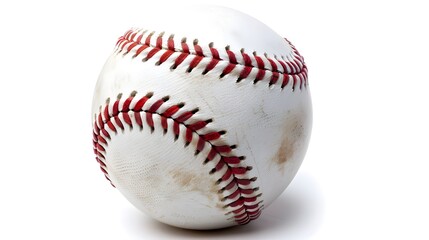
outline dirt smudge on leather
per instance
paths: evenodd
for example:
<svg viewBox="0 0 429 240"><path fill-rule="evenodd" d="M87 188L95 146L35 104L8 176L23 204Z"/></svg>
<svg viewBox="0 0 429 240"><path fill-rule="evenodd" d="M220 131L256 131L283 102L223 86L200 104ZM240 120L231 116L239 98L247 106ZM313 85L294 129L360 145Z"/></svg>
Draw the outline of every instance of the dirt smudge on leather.
<svg viewBox="0 0 429 240"><path fill-rule="evenodd" d="M293 158L303 139L304 129L303 125L306 120L306 115L302 112L290 112L284 123L282 127L281 125L282 131L281 142L276 154L275 155L272 160L276 165L283 174L285 170L285 165L289 160Z"/></svg>
<svg viewBox="0 0 429 240"><path fill-rule="evenodd" d="M181 169L177 169L170 172L170 174L174 181L182 190L184 192L190 191L199 193L206 197L209 201L213 203L211 207L215 207L220 209L224 212L223 204L220 203L223 197L219 190L218 185L216 185L214 179L210 176L208 172L192 172Z"/></svg>

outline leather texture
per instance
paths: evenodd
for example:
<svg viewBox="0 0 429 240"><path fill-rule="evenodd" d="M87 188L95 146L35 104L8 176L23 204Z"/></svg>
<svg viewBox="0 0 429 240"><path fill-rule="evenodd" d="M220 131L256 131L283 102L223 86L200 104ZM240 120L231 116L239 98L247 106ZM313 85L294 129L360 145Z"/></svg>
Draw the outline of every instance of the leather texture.
<svg viewBox="0 0 429 240"><path fill-rule="evenodd" d="M304 157L310 137L312 121L311 101L305 65L301 57L290 43L259 21L238 11L217 7L204 7L194 11L169 13L169 21L142 22L142 29L133 29L124 35L128 40L120 41L101 72L95 89L92 109L96 135L94 147L102 168L114 186L136 207L159 221L178 227L193 229L215 229L246 223L258 217L261 211L276 199L290 183L297 172ZM245 78L239 79L246 66L243 52L250 56L253 64ZM174 66L184 49L184 41L190 52L179 65ZM206 72L216 50L219 54L219 61L214 68ZM210 123L195 131L191 124L206 121ZM172 105L181 107L172 116L165 117ZM240 163L225 163L227 157L241 157ZM143 107L135 110L139 100L149 96ZM272 58L287 63L285 70L280 62L271 63ZM231 71L224 75L226 67L235 65ZM211 160L207 161L210 151L216 151ZM249 180L250 184L239 184L240 179ZM273 73L279 74L278 80L273 81ZM119 110L114 116L115 101ZM231 51L236 57L236 64L231 57ZM146 40L148 46L141 50ZM262 70L260 64L260 60L265 64ZM233 172L228 178L227 171ZM221 149L224 145L231 149Z"/></svg>

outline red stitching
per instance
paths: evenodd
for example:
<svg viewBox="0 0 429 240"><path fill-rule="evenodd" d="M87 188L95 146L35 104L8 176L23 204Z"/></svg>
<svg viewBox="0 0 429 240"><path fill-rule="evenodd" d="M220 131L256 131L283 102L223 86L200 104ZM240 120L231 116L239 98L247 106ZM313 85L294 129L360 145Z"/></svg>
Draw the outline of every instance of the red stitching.
<svg viewBox="0 0 429 240"><path fill-rule="evenodd" d="M301 89L308 85L307 74L308 70L304 62L303 58L289 40L284 39L290 46L292 50L291 56L278 58L275 55L272 59L266 54L260 56L255 52L252 54L246 54L243 48L238 52L231 51L229 45L222 49L218 49L214 47L214 43L210 43L206 46L199 44L196 38L192 44L188 44L185 37L177 45L174 41L174 35L170 35L168 38L164 37L164 32L159 33L155 38L155 32L150 32L137 29L133 29L126 32L117 42L117 51L126 54L134 51L134 58L142 55L142 61L146 61L152 58L157 58L156 65L160 65L166 62L170 57L174 57L171 69L174 70L185 61L188 57L192 57L186 69L189 73L198 66L203 65L203 76L211 71L221 62L227 62L222 71L220 78L233 73L237 75L237 82L247 79L255 68L255 74L252 74L253 78L253 83L257 83L263 80L267 81L269 86L277 84L281 78L281 82L280 86L282 90L290 82L292 82L292 90ZM234 71L237 66L240 66L240 70ZM209 59L209 61L203 61L203 59Z"/></svg>
<svg viewBox="0 0 429 240"><path fill-rule="evenodd" d="M173 133L176 139L182 134L185 138L186 142L186 148L196 135L198 139L197 145L195 151L195 155L200 153L208 143L210 150L203 164L213 161L218 154L220 160L209 173L209 175L226 168L226 170L215 184L219 185L224 181L223 187L219 186L219 193L225 194L221 202L228 201L224 204L224 208L231 208L232 210L225 214L233 216L227 219L233 220L238 224L246 224L258 217L263 207L258 187L251 187L252 183L256 181L256 177L248 178L247 174L253 167L247 166L242 162L245 158L244 156L235 156L231 154L236 145L217 145L212 142L219 139L227 132L225 131L214 131L203 134L198 133L197 130L204 129L213 119L201 120L193 119L193 115L198 111L198 108L190 111L183 111L184 103L173 104L164 110L160 110L163 105L170 100L168 96L164 97L153 102L150 106L146 106L147 101L151 98L153 94L149 93L139 99L135 98L137 92L132 92L130 96L121 102L122 94L119 94L117 100L112 104L107 100L105 105L95 118L93 130L93 146L97 161L100 165L101 170L109 182L114 186L110 179L104 154L107 150L111 137L105 126L115 133L118 133L117 128L124 130L125 126L133 128L136 122L142 131L143 129L143 120L148 124L153 132L156 127L153 120L153 115L157 115L161 117L161 126L166 134L168 130L168 124L167 119L173 120ZM180 125L184 126L187 130L183 133L180 132ZM135 123L131 120L133 115ZM131 107L133 102L136 103ZM131 112L135 114L130 115Z"/></svg>

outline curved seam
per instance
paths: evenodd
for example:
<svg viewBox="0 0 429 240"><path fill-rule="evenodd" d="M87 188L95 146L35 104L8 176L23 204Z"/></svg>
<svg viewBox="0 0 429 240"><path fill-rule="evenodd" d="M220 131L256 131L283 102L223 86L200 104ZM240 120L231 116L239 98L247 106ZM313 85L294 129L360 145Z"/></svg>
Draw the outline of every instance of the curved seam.
<svg viewBox="0 0 429 240"><path fill-rule="evenodd" d="M115 102L112 106L118 108L111 113L109 113L109 103L99 113L94 122L94 137L93 141L97 162L99 162L101 169L108 180L114 186L109 176L103 153L107 151L99 142L103 142L107 148L110 135L105 129L106 125L117 134L117 128L124 129L124 125L128 124L132 129L133 125L129 112L137 113L134 116L138 126L143 129L142 119L151 127L153 132L155 126L148 115L144 119L139 113L144 112L145 114L155 114L164 118L173 120L175 124L181 125L199 136L198 142L202 140L210 145L210 151L204 164L215 159L215 154L220 156L219 161L209 174L222 170L223 166L227 167L226 171L216 183L218 185L222 182L227 182L225 187L219 189L219 194L227 190L238 188L231 193L223 194L224 198L221 201L234 200L223 206L224 208L233 207L232 211L226 213L226 215L232 214L235 222L239 224L246 224L260 216L263 207L262 200L258 202L258 198L263 194L257 194L259 187L246 189L239 186L244 186L249 185L256 180L256 177L252 178L244 178L240 179L237 175L243 175L248 173L252 168L248 166L233 167L224 158L230 158L236 160L243 157L231 156L226 156L222 153L232 151L233 147L225 145L223 146L214 145L211 141L219 139L220 135L216 135L214 131L203 135L196 131L205 128L208 123L207 120L205 125L195 130L190 127L203 121L197 121L192 124L185 124L184 122L192 118L194 111L187 111L176 117L171 117L183 106L173 105L162 113L157 112L158 108L168 100L166 96L151 105L147 110L143 110L144 103L152 96L147 95L138 101L144 100L143 105L139 106L137 110L135 108L131 109L129 107L136 93L135 91L124 103L125 109L118 109L120 97ZM164 116L165 112L175 107L174 111L170 111L169 116ZM162 126L165 133L168 131L168 126ZM188 145L193 140L185 137ZM200 150L197 145L195 155L199 154ZM211 140L206 140L205 137L210 134ZM179 133L175 136L177 140L178 135L182 134L179 128ZM117 116L122 115L124 122ZM251 197L247 197L244 195L255 195ZM245 205L250 202L253 205ZM240 180L244 184L239 184ZM228 181L231 177L232 175L232 180ZM180 121L177 119L185 119Z"/></svg>
<svg viewBox="0 0 429 240"><path fill-rule="evenodd" d="M263 80L266 76L265 72L271 72L272 76L270 78L269 85L276 84L282 75L283 80L281 86L283 89L291 80L293 83L292 89L294 90L299 81L299 88L306 87L308 83L307 77L308 71L302 57L289 40L285 39L291 48L294 61L280 61L277 57L271 58L264 54L264 57L257 55L255 51L251 54L246 54L243 48L239 53L231 51L229 46L226 46L224 50L215 48L213 43L208 44L208 48L200 46L196 38L192 44L187 44L185 37L179 44L174 40L174 33L166 40L164 31L155 36L155 31L151 32L139 30L129 30L124 35L119 38L116 45L120 52L125 51L124 56L134 50L135 54L131 57L135 58L146 52L146 56L142 59L145 62L157 55L161 50L165 52L159 57L155 65L161 65L166 61L175 53L179 53L179 56L175 56L174 63L171 67L172 70L176 69L190 55L194 56L194 59L188 63L187 72L190 72L200 64L204 58L211 60L206 65L202 74L204 75L213 70L221 61L227 63L222 72L220 78L233 72L236 66L242 67L238 75L237 82L247 78L253 69L257 70L254 81L254 83ZM225 51L225 58L222 58L219 53ZM203 50L206 50L206 55ZM153 39L155 38L155 44Z"/></svg>

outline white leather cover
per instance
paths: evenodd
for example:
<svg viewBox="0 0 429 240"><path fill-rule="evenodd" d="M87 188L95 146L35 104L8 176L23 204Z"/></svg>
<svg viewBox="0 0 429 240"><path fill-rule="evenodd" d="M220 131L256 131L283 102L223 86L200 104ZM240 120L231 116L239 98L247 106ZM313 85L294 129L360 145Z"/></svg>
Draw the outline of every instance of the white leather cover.
<svg viewBox="0 0 429 240"><path fill-rule="evenodd" d="M111 182L132 204L157 220L178 227L194 229L213 229L248 223L259 216L263 210L281 194L294 177L304 157L310 136L312 117L310 94L307 79L307 69L301 56L289 42L255 19L234 10L216 7L203 7L196 10L172 12L160 19L147 18L139 28L128 31L119 40L114 52L107 61L101 73L95 89L93 103L94 151L105 175Z"/></svg>

